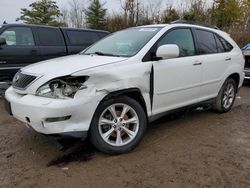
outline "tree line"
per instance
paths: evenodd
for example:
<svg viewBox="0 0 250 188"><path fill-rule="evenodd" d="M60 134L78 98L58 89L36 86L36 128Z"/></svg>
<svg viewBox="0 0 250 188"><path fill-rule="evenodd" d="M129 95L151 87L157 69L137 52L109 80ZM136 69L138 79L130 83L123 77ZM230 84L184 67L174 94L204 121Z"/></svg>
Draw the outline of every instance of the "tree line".
<svg viewBox="0 0 250 188"><path fill-rule="evenodd" d="M215 0L210 3L204 0L190 0L177 4L173 4L169 3L165 4L160 0L151 1L135 0L120 0L120 11L110 12L105 7L105 3L103 3L98 0L72 0L68 2L68 6L60 9L54 0L38 0L30 5L29 9L25 8L21 9L21 16L16 20L20 20L25 23L58 26L64 26L80 28L87 28L107 30L113 32L126 28L136 26L150 24L170 23L171 22L179 19L193 21L217 26L221 29L225 30L231 34L233 38L237 41L239 45L244 45L244 43L250 42L250 0Z"/></svg>

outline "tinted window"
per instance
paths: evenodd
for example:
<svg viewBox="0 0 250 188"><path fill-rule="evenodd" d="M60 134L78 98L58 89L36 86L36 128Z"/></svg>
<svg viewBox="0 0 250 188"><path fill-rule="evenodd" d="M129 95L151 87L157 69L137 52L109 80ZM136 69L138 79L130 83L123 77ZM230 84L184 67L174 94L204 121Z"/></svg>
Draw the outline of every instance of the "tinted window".
<svg viewBox="0 0 250 188"><path fill-rule="evenodd" d="M208 54L217 53L217 46L215 41L214 34L212 32L201 30L196 30L197 36L198 37L199 49L200 54Z"/></svg>
<svg viewBox="0 0 250 188"><path fill-rule="evenodd" d="M232 50L233 48L233 47L228 41L227 42L224 38L220 37L219 38L224 47L226 53L227 52L228 52Z"/></svg>
<svg viewBox="0 0 250 188"><path fill-rule="evenodd" d="M107 36L108 34L109 33L100 32L99 34L98 32L99 38L103 38Z"/></svg>
<svg viewBox="0 0 250 188"><path fill-rule="evenodd" d="M58 29L46 28L38 28L37 31L40 43L43 46L61 46L63 45L63 41L62 40L60 31Z"/></svg>
<svg viewBox="0 0 250 188"><path fill-rule="evenodd" d="M171 31L164 36L157 45L157 47L167 44L177 44L180 50L180 57L189 56L195 55L195 49L192 34L190 29L177 29L172 31Z"/></svg>
<svg viewBox="0 0 250 188"><path fill-rule="evenodd" d="M219 39L217 35L213 35L215 36L215 38L217 45L217 51L220 53L225 52L224 46L223 45L220 39Z"/></svg>
<svg viewBox="0 0 250 188"><path fill-rule="evenodd" d="M34 44L34 40L32 32L30 28L22 27L12 27L7 29L0 35L3 36L6 40L7 45L11 46L20 45L29 46L33 46Z"/></svg>
<svg viewBox="0 0 250 188"><path fill-rule="evenodd" d="M67 31L68 39L69 37L70 44L75 45L90 45L99 40L98 36L96 32L80 31Z"/></svg>

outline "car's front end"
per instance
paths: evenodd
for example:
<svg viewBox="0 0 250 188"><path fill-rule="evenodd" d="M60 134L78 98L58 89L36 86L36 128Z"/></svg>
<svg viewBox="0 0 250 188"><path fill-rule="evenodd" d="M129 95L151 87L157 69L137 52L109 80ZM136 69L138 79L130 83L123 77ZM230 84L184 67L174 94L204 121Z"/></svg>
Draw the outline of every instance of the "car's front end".
<svg viewBox="0 0 250 188"><path fill-rule="evenodd" d="M48 134L59 134L64 136L85 137L89 128L90 122L101 96L92 93L93 95L87 91L82 90L92 89L83 85L87 77L68 77L69 80L62 78L62 80L57 78L50 81L37 88L37 90L32 92L25 92L25 87L31 84L36 84L32 82L29 83L31 75L29 75L21 72L16 75L20 77L21 81L17 81L13 83L13 86L8 89L5 94L6 102L5 101L7 111L21 121L25 123L39 133ZM73 80L79 83L77 85L72 85ZM83 91L77 93L78 89Z"/></svg>
<svg viewBox="0 0 250 188"><path fill-rule="evenodd" d="M94 113L100 100L104 97L104 92L96 92L94 86L90 84L85 85L89 78L89 76L84 74L75 76L73 75L78 71L93 68L93 66L101 66L105 64L110 64L124 60L127 58L111 57L101 57L96 55L92 56L76 55L50 60L26 67L22 69L14 76L12 85L5 93L5 100L6 110L17 119L25 123L29 127L40 133L52 135L56 134L57 135L79 137L86 137ZM53 68L49 65L53 63ZM72 66L72 60L75 66Z"/></svg>
<svg viewBox="0 0 250 188"><path fill-rule="evenodd" d="M243 54L245 58L245 65L244 70L245 76L245 80L250 80L250 44L249 44L244 47L242 49Z"/></svg>

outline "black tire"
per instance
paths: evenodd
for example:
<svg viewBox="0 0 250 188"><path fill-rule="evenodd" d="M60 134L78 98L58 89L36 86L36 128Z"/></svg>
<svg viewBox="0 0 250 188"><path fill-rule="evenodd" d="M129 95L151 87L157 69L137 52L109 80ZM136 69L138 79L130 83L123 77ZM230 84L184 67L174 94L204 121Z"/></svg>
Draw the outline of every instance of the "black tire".
<svg viewBox="0 0 250 188"><path fill-rule="evenodd" d="M96 111L92 120L90 128L90 139L92 144L99 150L105 153L112 154L119 154L126 153L134 149L139 143L143 137L144 134L146 130L147 124L147 119L146 114L141 105L135 100L129 97L125 96L120 96L118 97L109 99L102 102L101 102ZM102 132L102 126L100 125L99 127L100 118L104 116L105 113L109 113L110 111L111 110L107 110L110 106L114 105L119 107L120 104L124 104L129 106L132 109L126 113L128 113L135 112L137 116L135 116L140 121L137 121L136 125L140 125L136 128L136 133L133 139L124 131L126 133L120 138L123 139L122 137L127 137L127 140L131 139L131 141L130 142L126 144L121 146L119 145L113 146L110 139L115 139L115 141L113 142L117 142L118 137L117 139L118 130L116 130L110 134L112 135L107 137L110 137L105 141L103 137L106 132ZM104 123L104 126L108 126L109 130L113 128L114 125L105 125ZM116 134L116 139L115 136L113 138L113 134ZM115 118L111 120L116 122ZM120 128L119 132L124 130ZM112 114L113 113L110 113L110 118ZM117 113L119 111L115 111L117 115ZM122 132L118 133L121 135ZM122 126L120 123L119 126ZM124 122L123 126L125 126ZM132 122L132 126L134 126L133 124ZM127 116L126 114L124 117ZM129 125L130 127L130 122Z"/></svg>
<svg viewBox="0 0 250 188"><path fill-rule="evenodd" d="M224 83L219 92L216 98L215 105L214 103L214 108L213 108L216 112L223 113L230 111L234 103L236 97L237 89L237 85L234 79L228 78ZM228 105L225 105L225 102L223 100L224 97L227 98L225 93L228 87L229 87L232 86L233 90L232 98L230 98L231 100L230 105L228 102Z"/></svg>

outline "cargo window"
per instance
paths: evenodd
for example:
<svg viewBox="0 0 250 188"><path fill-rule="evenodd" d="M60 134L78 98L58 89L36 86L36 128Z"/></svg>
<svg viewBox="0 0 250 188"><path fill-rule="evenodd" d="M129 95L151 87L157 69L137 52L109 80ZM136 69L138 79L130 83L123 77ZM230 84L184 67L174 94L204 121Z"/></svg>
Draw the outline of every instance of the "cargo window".
<svg viewBox="0 0 250 188"><path fill-rule="evenodd" d="M99 40L98 36L96 32L82 31L77 31L71 30L73 31L67 31L67 35L69 39L71 45L82 45L86 46L87 44L87 46L92 44Z"/></svg>
<svg viewBox="0 0 250 188"><path fill-rule="evenodd" d="M157 47L167 44L175 44L179 47L180 51L180 57L190 56L195 55L195 48L191 31L190 29L183 28L185 29L176 29L172 31L171 31L164 36L157 45Z"/></svg>
<svg viewBox="0 0 250 188"><path fill-rule="evenodd" d="M6 39L6 42L8 46L34 46L34 40L32 32L30 28L24 27L11 27L7 29L0 35Z"/></svg>
<svg viewBox="0 0 250 188"><path fill-rule="evenodd" d="M199 53L202 54L210 54L217 53L217 47L214 35L213 33L208 31L197 29L196 32L198 38L199 48Z"/></svg>
<svg viewBox="0 0 250 188"><path fill-rule="evenodd" d="M39 39L41 47L42 46L62 46L64 45L61 35L60 31L58 29L48 28L39 28L38 27L37 32Z"/></svg>

